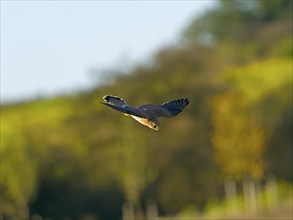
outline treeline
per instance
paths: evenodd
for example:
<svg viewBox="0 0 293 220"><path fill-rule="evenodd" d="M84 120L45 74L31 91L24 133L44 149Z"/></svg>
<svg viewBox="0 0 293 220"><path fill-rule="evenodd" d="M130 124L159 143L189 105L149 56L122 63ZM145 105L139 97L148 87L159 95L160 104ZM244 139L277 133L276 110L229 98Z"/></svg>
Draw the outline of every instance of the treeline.
<svg viewBox="0 0 293 220"><path fill-rule="evenodd" d="M210 199L224 197L223 185L227 177L239 182L248 177L261 183L268 173L272 173L282 180L292 182L292 4L292 0L266 1L228 1L222 0L217 6L191 22L182 35L182 42L161 50L153 57L151 64L136 66L127 75L113 70L111 83L98 86L93 90L68 96L34 100L29 102L1 105L1 175L0 196L1 202L0 219L17 219L39 214L45 219L121 219L121 208L124 203L133 204L137 216L143 216L146 205L149 201L155 201L158 206L160 215L176 215L190 205L195 205L200 212ZM156 132L140 125L133 120L102 106L98 103L105 94L119 95L132 105L139 105L145 103L161 103L175 98L188 97L191 103L184 113L175 119L162 120L161 130Z"/></svg>

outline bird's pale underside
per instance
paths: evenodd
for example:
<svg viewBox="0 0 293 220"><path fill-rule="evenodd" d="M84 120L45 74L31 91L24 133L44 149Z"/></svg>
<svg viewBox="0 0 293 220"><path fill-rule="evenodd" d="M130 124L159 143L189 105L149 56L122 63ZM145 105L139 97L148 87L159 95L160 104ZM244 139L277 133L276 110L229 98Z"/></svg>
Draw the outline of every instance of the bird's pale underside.
<svg viewBox="0 0 293 220"><path fill-rule="evenodd" d="M105 105L130 116L140 123L150 128L158 131L160 127L160 124L157 118L160 117L173 117L181 113L185 107L189 104L189 100L187 98L174 100L164 103L160 105L150 104L143 105L136 107L131 106L127 104L124 100L116 96L107 95L102 98L106 101L101 103Z"/></svg>

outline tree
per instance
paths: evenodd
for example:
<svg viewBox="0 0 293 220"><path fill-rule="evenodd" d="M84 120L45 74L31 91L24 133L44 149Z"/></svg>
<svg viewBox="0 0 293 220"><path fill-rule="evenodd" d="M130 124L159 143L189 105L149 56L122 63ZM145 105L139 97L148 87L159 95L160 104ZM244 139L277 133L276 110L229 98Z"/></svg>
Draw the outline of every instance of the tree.
<svg viewBox="0 0 293 220"><path fill-rule="evenodd" d="M261 124L260 117L257 113L251 113L244 97L242 93L235 93L233 94L226 93L215 98L213 100L212 104L214 109L213 114L213 119L214 131L212 135L212 139L215 150L215 159L221 167L225 175L229 177L233 177L237 179L241 179L247 176L259 179L262 177L264 170L263 163L264 141L264 132Z"/></svg>
<svg viewBox="0 0 293 220"><path fill-rule="evenodd" d="M212 136L213 143L216 150L216 158L224 173L238 178L242 178L246 175L259 179L267 168L263 162L265 151L268 146L267 140L272 136L272 130L276 126L275 122L278 121L280 116L287 112L290 107L286 99L271 99L273 93L279 91L283 91L284 88L289 88L288 85L292 84L290 77L291 73L291 62L286 59L276 59L267 61L241 68L233 69L222 74L222 78L225 82L229 89L225 92L218 95L213 98L211 103L212 109L212 118L214 129ZM283 94L285 97L289 95L289 89ZM274 102L267 103L268 98Z"/></svg>

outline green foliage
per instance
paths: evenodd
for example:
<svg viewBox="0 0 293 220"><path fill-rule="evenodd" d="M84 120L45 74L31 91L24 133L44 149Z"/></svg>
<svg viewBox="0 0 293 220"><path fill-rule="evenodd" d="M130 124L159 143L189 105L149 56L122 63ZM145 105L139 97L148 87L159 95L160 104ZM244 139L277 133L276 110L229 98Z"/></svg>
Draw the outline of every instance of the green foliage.
<svg viewBox="0 0 293 220"><path fill-rule="evenodd" d="M193 213L188 217L193 218L219 218L238 219L245 215L245 197L243 193L238 193L236 196L230 199L226 200L219 201L215 199L211 199L207 205L205 210L204 215L200 215L197 213ZM276 197L271 195L271 187L262 187L257 193L256 198L257 202L257 206L258 212L262 213L269 213L275 210L279 204L276 204L280 201L276 201ZM279 200L284 202L282 205L292 204L292 185L284 182L280 182L276 187L278 192ZM234 210L234 212L231 216L231 210ZM182 216L180 213L179 217L184 216L184 212Z"/></svg>
<svg viewBox="0 0 293 220"><path fill-rule="evenodd" d="M243 68L243 67L238 68L227 71L223 74L224 81L228 82L232 90L238 90L253 103L250 104L258 103L265 98L265 96L271 93L271 91L277 90L281 88L286 87L286 85L292 85L292 61L288 59L272 59L262 62L254 63ZM285 96L280 102L284 104L288 104L287 100L288 100L290 94L283 94L288 96Z"/></svg>
<svg viewBox="0 0 293 220"><path fill-rule="evenodd" d="M223 81L228 84L229 88L227 92L215 96L212 100L214 130L212 135L212 139L216 150L216 159L226 174L243 178L246 174L258 178L262 177L263 169L263 157L265 137L269 138L271 134L271 125L265 123L269 117L270 122L275 121L279 121L279 115L282 109L290 109L290 94L288 90L282 98L275 99L274 102L266 103L263 100L276 95L281 88L292 87L291 76L292 78L291 65L291 60L270 60L247 66L243 68L232 69L223 74Z"/></svg>
<svg viewBox="0 0 293 220"><path fill-rule="evenodd" d="M236 0L232 1L228 0L223 0L215 7L198 18L193 20L183 33L183 40L187 45L197 43L203 45L212 47L216 46L220 46L225 42L236 49L236 54L242 54L245 52L242 62L247 58L249 50L252 50L256 53L250 54L254 57L264 57L270 54L274 56L279 54L273 53L269 50L273 47L272 44L279 43L279 39L288 39L287 49L284 48L284 51L290 51L288 56L292 56L292 0L257 0L249 0L245 1L241 0Z"/></svg>

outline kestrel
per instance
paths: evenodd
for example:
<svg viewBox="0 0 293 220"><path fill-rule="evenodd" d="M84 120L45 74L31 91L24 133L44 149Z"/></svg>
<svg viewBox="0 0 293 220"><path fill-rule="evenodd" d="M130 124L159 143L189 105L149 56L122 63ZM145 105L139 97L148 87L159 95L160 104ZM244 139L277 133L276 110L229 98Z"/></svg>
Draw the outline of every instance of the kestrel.
<svg viewBox="0 0 293 220"><path fill-rule="evenodd" d="M160 105L148 104L135 107L129 105L122 99L116 96L107 95L103 97L103 98L106 103L102 102L101 103L118 111L122 112L127 115L129 115L137 121L142 124L154 130L158 131L160 127L160 124L157 118L160 117L173 117L177 115L182 112L185 107L189 104L189 100L187 98L174 100L164 103Z"/></svg>

